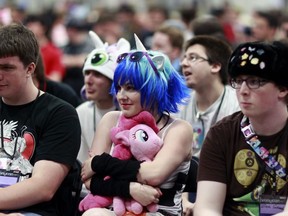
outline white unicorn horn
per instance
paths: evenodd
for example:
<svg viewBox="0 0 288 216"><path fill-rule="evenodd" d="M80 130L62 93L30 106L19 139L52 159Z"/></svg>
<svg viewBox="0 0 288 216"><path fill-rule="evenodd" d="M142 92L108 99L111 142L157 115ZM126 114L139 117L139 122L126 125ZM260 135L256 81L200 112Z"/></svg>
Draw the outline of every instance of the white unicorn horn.
<svg viewBox="0 0 288 216"><path fill-rule="evenodd" d="M134 36L136 45L136 49L142 51L148 51L146 49L136 34L134 32Z"/></svg>
<svg viewBox="0 0 288 216"><path fill-rule="evenodd" d="M105 46L101 39L99 37L95 32L91 31L89 31L89 35L91 38L95 46L95 48L104 48Z"/></svg>

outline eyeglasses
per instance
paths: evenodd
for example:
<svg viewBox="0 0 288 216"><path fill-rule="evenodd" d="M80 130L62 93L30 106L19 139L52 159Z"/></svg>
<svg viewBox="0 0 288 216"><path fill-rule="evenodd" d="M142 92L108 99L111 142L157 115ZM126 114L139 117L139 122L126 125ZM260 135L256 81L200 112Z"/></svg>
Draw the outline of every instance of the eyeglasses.
<svg viewBox="0 0 288 216"><path fill-rule="evenodd" d="M199 56L195 54L191 54L193 55L188 55L186 58L186 60L190 63L194 63L199 60L210 62L210 60L203 57Z"/></svg>
<svg viewBox="0 0 288 216"><path fill-rule="evenodd" d="M270 81L264 80L266 79L262 79L251 77L249 77L245 79L237 78L232 78L230 81L231 87L235 89L240 89L244 81L246 81L245 82L249 89L257 89L262 86L269 82Z"/></svg>
<svg viewBox="0 0 288 216"><path fill-rule="evenodd" d="M124 60L127 56L130 56L129 60L133 62L137 62L140 61L143 56L146 56L147 59L153 69L156 74L158 74L159 73L155 65L147 52L137 51L136 52L130 53L124 53L119 55L117 59L117 63L119 63Z"/></svg>

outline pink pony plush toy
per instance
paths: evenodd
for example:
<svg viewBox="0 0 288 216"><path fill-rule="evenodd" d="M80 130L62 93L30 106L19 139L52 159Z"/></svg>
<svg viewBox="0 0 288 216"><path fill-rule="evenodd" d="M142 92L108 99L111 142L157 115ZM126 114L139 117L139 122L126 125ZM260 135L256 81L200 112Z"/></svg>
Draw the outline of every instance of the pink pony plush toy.
<svg viewBox="0 0 288 216"><path fill-rule="evenodd" d="M162 146L163 142L160 137L158 137L154 130L148 126L144 124L139 124L128 130L120 131L115 137L120 143L124 145L129 147L132 154L138 161L151 161ZM114 197L113 201L113 205L114 211L116 215L123 215L127 208L127 210L136 214L140 214L143 210L141 204L132 199L123 201L120 197ZM156 212L159 207L155 204L149 204L147 208L149 212Z"/></svg>
<svg viewBox="0 0 288 216"><path fill-rule="evenodd" d="M111 155L120 159L124 160L129 159L133 156L140 161L152 160L163 144L163 141L157 135L159 130L153 117L148 111L143 111L137 115L130 118L127 118L122 115L120 117L118 126L111 129L110 135L111 139L114 144L114 147ZM79 209L81 211L96 207L106 207L113 204L113 208L116 215L120 216L124 215L127 210L136 214L140 214L143 210L143 206L134 200L132 199L128 200L124 200L119 197L106 197L95 195L89 194L80 202ZM152 212L156 212L158 208L156 204L152 204L147 206L148 211Z"/></svg>

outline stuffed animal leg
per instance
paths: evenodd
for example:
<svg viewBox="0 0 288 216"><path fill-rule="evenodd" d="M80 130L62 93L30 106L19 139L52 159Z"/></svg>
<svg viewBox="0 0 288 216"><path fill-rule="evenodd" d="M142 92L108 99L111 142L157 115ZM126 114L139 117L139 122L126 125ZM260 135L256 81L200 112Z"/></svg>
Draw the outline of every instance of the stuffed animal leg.
<svg viewBox="0 0 288 216"><path fill-rule="evenodd" d="M112 204L112 197L106 197L102 196L94 195L90 193L86 195L83 200L82 199L79 205L79 210L81 211L85 211L91 208L102 207L106 207Z"/></svg>

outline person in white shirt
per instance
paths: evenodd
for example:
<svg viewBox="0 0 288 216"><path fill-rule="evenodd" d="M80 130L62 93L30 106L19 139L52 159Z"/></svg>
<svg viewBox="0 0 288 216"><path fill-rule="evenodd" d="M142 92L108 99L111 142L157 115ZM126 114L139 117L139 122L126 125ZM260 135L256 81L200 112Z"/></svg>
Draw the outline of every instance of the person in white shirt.
<svg viewBox="0 0 288 216"><path fill-rule="evenodd" d="M89 158L89 151L92 144L93 138L98 124L103 115L109 111L118 109L114 102L112 95L110 95L110 90L115 69L117 64L116 61L119 54L130 50L130 43L126 39L122 38L115 44L109 46L107 43L103 43L101 39L94 32L90 31L89 33L95 45L95 49L88 54L83 67L83 71L85 84L83 88L82 95L87 101L79 105L76 109L78 113L80 121L82 133L81 134L81 146L77 157L80 162L83 162Z"/></svg>
<svg viewBox="0 0 288 216"><path fill-rule="evenodd" d="M201 147L209 128L224 117L237 111L240 109L238 103L235 90L227 85L228 80L228 76L226 67L232 51L231 47L223 41L212 36L206 36L196 36L186 42L184 56L181 63L182 68L182 72L185 78L187 86L193 89L189 103L183 106L179 114L179 117L191 123L193 127L193 156L199 158ZM193 206L192 202L194 201L195 196L190 196L190 203L188 200L188 193L183 193L183 207L185 215L191 215ZM196 176L193 182L187 182L187 185L194 183L196 186Z"/></svg>

